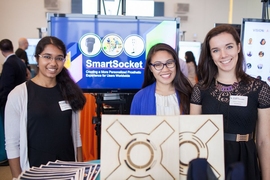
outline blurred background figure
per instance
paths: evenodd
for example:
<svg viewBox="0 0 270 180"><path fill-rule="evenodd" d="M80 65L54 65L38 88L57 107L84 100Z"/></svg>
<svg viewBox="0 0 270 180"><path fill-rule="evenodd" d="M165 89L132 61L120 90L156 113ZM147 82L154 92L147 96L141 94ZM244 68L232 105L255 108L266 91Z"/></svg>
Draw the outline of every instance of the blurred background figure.
<svg viewBox="0 0 270 180"><path fill-rule="evenodd" d="M193 52L189 51L188 50L185 54L186 63L188 68L188 76L187 76L193 87L198 81L197 67L195 59Z"/></svg>
<svg viewBox="0 0 270 180"><path fill-rule="evenodd" d="M2 54L5 58L4 64L3 64L1 76L0 81L0 166L4 165L8 165L7 157L5 148L4 133L4 125L5 121L4 112L8 94L12 91L14 87L26 81L26 67L24 63L14 54L13 46L12 42L8 39L4 39L0 41L0 49Z"/></svg>
<svg viewBox="0 0 270 180"><path fill-rule="evenodd" d="M183 59L179 58L180 68L183 74L187 77L188 77L188 68L186 63Z"/></svg>
<svg viewBox="0 0 270 180"><path fill-rule="evenodd" d="M16 49L15 54L21 59L22 59L25 64L27 68L27 79L28 81L31 77L31 67L30 67L28 58L27 54L25 50L28 48L29 44L27 39L22 37L22 39L21 37L18 41L18 46L19 46L17 50Z"/></svg>

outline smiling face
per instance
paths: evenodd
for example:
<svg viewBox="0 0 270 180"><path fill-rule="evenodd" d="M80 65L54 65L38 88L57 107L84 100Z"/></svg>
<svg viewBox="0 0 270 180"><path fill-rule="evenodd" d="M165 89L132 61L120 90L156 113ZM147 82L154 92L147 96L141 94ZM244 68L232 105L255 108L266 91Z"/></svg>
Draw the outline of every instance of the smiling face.
<svg viewBox="0 0 270 180"><path fill-rule="evenodd" d="M63 51L51 44L49 44L45 46L44 50L40 53L40 57L38 57L38 62L39 68L38 75L43 77L51 79L55 79L58 74L62 71L64 64L65 61L58 60L60 59L63 57L64 57ZM48 57L52 57L54 59L48 59ZM56 58L59 57L61 58Z"/></svg>
<svg viewBox="0 0 270 180"><path fill-rule="evenodd" d="M213 60L217 67L219 72L221 71L226 72L231 72L235 73L235 70L238 59L238 54L240 51L240 44L236 44L236 42L231 34L225 32L220 34L219 34L211 38L209 42L211 55Z"/></svg>
<svg viewBox="0 0 270 180"><path fill-rule="evenodd" d="M163 69L159 71L154 68L154 66L150 65L150 69L154 76L156 80L157 86L172 85L172 81L174 80L176 73L176 66L172 67L174 68L168 68L165 64L163 68ZM162 51L158 51L152 56L151 61L152 64L160 63L160 62L164 64L169 60L173 60L174 59L172 55L168 52L164 50L160 50Z"/></svg>

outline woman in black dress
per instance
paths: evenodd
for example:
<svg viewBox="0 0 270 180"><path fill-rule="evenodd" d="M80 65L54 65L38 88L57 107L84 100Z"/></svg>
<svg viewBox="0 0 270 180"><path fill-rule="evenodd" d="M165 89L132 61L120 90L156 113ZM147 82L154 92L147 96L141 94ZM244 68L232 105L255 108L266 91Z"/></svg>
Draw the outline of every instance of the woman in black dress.
<svg viewBox="0 0 270 180"><path fill-rule="evenodd" d="M214 28L208 32L204 41L198 67L199 73L203 79L194 87L191 99L190 114L223 114L224 126L225 168L234 163L239 162L243 163L245 170L245 179L256 180L262 179L266 180L270 179L270 118L270 88L268 84L258 79L251 77L245 73L244 63L244 57L239 36L233 27L229 25L223 25ZM256 136L256 145L255 143Z"/></svg>

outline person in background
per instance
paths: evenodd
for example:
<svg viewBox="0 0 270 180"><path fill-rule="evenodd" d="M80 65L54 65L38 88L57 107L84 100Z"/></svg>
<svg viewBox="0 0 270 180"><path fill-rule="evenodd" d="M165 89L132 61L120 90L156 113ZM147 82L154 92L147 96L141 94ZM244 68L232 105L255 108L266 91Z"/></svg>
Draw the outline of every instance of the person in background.
<svg viewBox="0 0 270 180"><path fill-rule="evenodd" d="M4 39L0 41L0 49L5 59L2 69L1 77L0 82L0 135L1 133L0 140L0 165L8 165L8 164L4 142L4 125L5 121L4 112L8 94L9 94L12 89L16 86L26 81L26 67L24 63L14 54L13 46L12 42L8 39Z"/></svg>
<svg viewBox="0 0 270 180"><path fill-rule="evenodd" d="M245 65L243 51L241 45L239 36L235 29L229 25L223 25L214 28L208 32L205 38L202 49L198 67L199 73L203 75L201 81L194 86L191 97L190 114L223 114L224 130L224 140L225 166L226 170L230 165L240 161L244 166L245 170L245 178L248 180L261 180L270 180L270 101L270 88L267 83L258 79L252 77L245 73ZM254 138L256 136L256 144Z"/></svg>
<svg viewBox="0 0 270 180"><path fill-rule="evenodd" d="M187 76L193 87L198 81L197 71L197 67L194 55L192 51L187 51L186 53L185 51L185 56L186 62L188 69L188 76Z"/></svg>
<svg viewBox="0 0 270 180"><path fill-rule="evenodd" d="M21 172L33 166L37 167L50 161L60 160L67 161L82 161L82 154L81 141L79 127L79 112L84 106L86 99L81 90L69 75L68 71L64 66L66 54L66 48L63 42L58 38L51 36L46 36L40 40L36 47L35 54L38 66L38 74L30 80L14 88L9 95L8 98L5 111L6 121L5 125L6 145L7 154L13 178L17 178Z"/></svg>
<svg viewBox="0 0 270 180"><path fill-rule="evenodd" d="M18 46L19 46L17 50L16 49L15 53L19 58L23 60L26 65L27 69L27 79L28 81L31 77L31 67L30 67L27 54L25 50L28 48L29 44L27 39L25 38L20 38L18 41Z"/></svg>
<svg viewBox="0 0 270 180"><path fill-rule="evenodd" d="M131 107L130 114L135 115L172 115L189 114L190 98L192 88L188 80L185 76L180 69L179 59L175 50L169 45L163 43L159 43L151 47L148 53L144 73L144 81L142 87L140 91L136 93L132 101Z"/></svg>
<svg viewBox="0 0 270 180"><path fill-rule="evenodd" d="M188 65L187 67L186 61L182 60L184 59L179 58L180 68L180 69L185 76L188 77Z"/></svg>

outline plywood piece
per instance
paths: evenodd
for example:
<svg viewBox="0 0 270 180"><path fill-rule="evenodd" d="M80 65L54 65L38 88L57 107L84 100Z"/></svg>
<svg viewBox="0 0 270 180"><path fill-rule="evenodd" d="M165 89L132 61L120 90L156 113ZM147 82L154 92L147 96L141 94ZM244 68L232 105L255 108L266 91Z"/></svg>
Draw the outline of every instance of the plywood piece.
<svg viewBox="0 0 270 180"><path fill-rule="evenodd" d="M178 179L183 180L187 179L187 174L189 162L196 158L206 158L210 166L214 173L220 180L225 178L224 171L224 156L223 119L222 115L191 115L169 116L141 116L119 115L102 115L101 156L101 179L113 180L118 179L133 180L137 179L142 180L163 180Z"/></svg>
<svg viewBox="0 0 270 180"><path fill-rule="evenodd" d="M179 117L175 116L140 116L118 115L102 115L101 156L101 179L126 179L130 180L137 179L147 180L158 179L163 180L178 179L179 175L179 161L178 132L178 125Z"/></svg>
<svg viewBox="0 0 270 180"><path fill-rule="evenodd" d="M206 158L211 168L218 179L225 179L224 172L224 150L223 123L223 119L222 115L181 115L179 122L179 169L180 175L179 179L184 180L187 178L188 164L190 161L196 158Z"/></svg>

